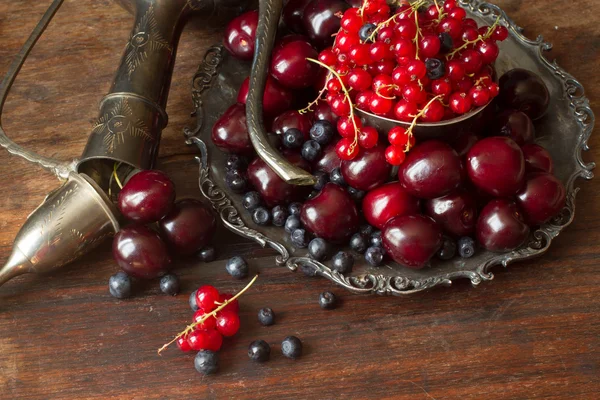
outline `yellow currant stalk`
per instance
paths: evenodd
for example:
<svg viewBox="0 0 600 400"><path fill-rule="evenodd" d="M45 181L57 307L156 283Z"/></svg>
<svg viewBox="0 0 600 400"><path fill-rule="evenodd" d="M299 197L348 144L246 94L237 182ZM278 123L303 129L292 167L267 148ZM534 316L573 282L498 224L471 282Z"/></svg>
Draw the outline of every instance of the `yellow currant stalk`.
<svg viewBox="0 0 600 400"><path fill-rule="evenodd" d="M475 39L474 40L465 42L463 45L449 53L447 57L448 58L453 58L456 54L465 49L469 46L473 44L475 44L481 41L484 41L490 38L493 33L494 29L499 25L500 17L499 15L493 25L488 28L488 30L484 36L480 35Z"/></svg>
<svg viewBox="0 0 600 400"><path fill-rule="evenodd" d="M440 95L438 95L433 98L423 107L419 113L414 116L410 126L407 128L406 133L408 136L408 140L404 151L405 153L409 151L410 151L410 140L413 136L412 132L417 123L418 119L423 116L428 107L435 101L442 98L444 96Z"/></svg>

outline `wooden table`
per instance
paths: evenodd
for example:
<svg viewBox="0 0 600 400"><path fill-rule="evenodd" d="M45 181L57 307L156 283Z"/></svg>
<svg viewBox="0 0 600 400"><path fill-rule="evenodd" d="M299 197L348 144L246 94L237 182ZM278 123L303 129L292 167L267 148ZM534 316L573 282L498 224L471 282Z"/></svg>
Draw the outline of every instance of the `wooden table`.
<svg viewBox="0 0 600 400"><path fill-rule="evenodd" d="M230 279L221 263L206 265L190 262L180 268L184 291L177 298L160 295L155 281L139 287L134 298L121 302L108 295L107 278L117 270L107 245L92 255L51 276L21 276L0 289L0 397L4 399L165 398L314 398L483 399L518 398L591 399L600 397L600 218L600 191L594 181L581 183L576 220L541 259L497 270L495 280L475 288L466 283L404 298L361 297L344 292L323 279L313 279L270 265L251 266L260 276L258 283L243 297L241 312L243 327L239 335L223 345L220 375L203 378L193 369L193 354L183 354L173 348L158 356L155 350L185 326L191 318L186 296L203 282L230 291L238 291L245 283ZM131 17L109 0L67 1L19 76L5 111L3 125L16 142L61 159L77 157L83 148L100 99L107 91L130 28ZM533 37L541 33L555 46L551 56L583 83L596 111L600 116L600 30L597 26L600 2L591 0L573 2L497 0L501 6ZM160 154L161 167L175 179L180 196L198 196L193 149L183 146L182 129L191 123L190 80L208 45L220 40L220 27L204 30L190 26L182 37L168 107L171 122L164 132ZM8 256L15 234L29 213L58 182L38 168L0 151L0 259ZM0 70L2 74L50 1L0 1ZM218 244L221 260L239 252L248 256L272 254L223 231ZM274 345L272 360L264 365L253 364L246 355L248 343L261 337ZM306 354L297 362L282 358L277 344L291 333L303 339ZM331 288L343 301L335 311L322 311L317 304L318 293ZM258 308L270 305L277 313L277 324L267 329L255 321ZM600 156L600 134L590 140L591 152L584 157L589 160Z"/></svg>

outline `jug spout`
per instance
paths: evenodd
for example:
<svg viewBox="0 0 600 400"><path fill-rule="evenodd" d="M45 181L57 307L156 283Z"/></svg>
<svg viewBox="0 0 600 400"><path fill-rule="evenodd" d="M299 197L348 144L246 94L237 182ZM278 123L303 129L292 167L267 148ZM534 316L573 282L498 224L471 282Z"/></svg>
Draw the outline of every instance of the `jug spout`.
<svg viewBox="0 0 600 400"><path fill-rule="evenodd" d="M32 266L28 258L16 247L14 247L12 253L9 258L5 264L0 270L0 286L15 277L29 272Z"/></svg>

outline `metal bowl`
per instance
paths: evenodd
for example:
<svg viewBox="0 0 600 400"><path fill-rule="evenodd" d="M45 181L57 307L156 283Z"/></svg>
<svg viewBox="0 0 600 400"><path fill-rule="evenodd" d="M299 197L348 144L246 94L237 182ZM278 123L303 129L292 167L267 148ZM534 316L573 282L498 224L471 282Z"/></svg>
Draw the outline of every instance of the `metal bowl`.
<svg viewBox="0 0 600 400"><path fill-rule="evenodd" d="M516 251L497 253L481 250L472 258L447 261L433 260L429 266L420 270L413 270L392 262L379 267L372 267L365 263L363 257L357 255L354 269L351 274L339 274L327 265L308 258L305 250L294 248L281 227L260 227L254 224L248 214L242 212L241 197L229 191L224 182L226 155L217 149L210 139L211 129L216 120L235 99L238 87L248 74L250 66L231 59L220 46L209 49L193 80L192 96L196 110L197 126L185 131L189 144L198 146L201 153L199 183L201 192L211 203L225 225L231 230L262 245L274 248L279 254L276 258L277 263L294 271L299 269L309 275L323 276L353 292L399 295L414 293L440 285L449 285L454 279L467 278L475 285L493 278L490 268L496 265L506 266L514 261L527 259L545 254L552 241L573 221L575 213L575 198L579 189L575 186L577 178L593 179L594 163L585 163L582 159L582 150L588 150L587 143L592 131L595 119L581 84L555 63L549 62L542 54L552 47L540 37L533 41L522 35L522 30L497 6L475 0L461 0L469 15L479 23L492 24L499 15L502 24L509 28L510 38L500 44L501 52L495 66L499 76L515 67L526 68L538 74L548 86L551 96L550 108L545 117L535 122L538 134L536 141L550 152L555 162L556 175L565 185L567 192L566 206L560 215L532 232L526 243Z"/></svg>

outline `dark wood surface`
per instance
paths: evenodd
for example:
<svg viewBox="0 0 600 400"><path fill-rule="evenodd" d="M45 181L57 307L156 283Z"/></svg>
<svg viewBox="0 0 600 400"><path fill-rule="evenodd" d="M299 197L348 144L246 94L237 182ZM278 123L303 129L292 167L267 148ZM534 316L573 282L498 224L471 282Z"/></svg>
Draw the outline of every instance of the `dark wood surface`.
<svg viewBox="0 0 600 400"><path fill-rule="evenodd" d="M108 296L107 278L117 270L107 245L86 258L50 276L22 276L0 288L0 399L170 398L274 398L523 399L600 399L600 190L596 182L582 182L575 221L542 258L495 271L497 278L476 288L459 281L454 286L404 298L363 297L349 294L322 279L305 277L274 266L272 262L251 265L254 272L261 272L258 282L241 300L242 330L237 337L223 345L220 375L203 378L193 369L193 356L170 348L159 357L155 351L191 319L186 296L201 283L211 283L224 290L237 291L245 284L228 277L221 261L213 264L181 263L182 294L174 298L160 295L155 281L139 287L134 298L122 302ZM41 153L64 159L77 157L83 148L102 95L106 94L130 28L131 17L111 1L105 0L67 1L26 65L7 104L3 124L14 140ZM600 111L600 30L597 26L600 2L591 0L573 2L500 0L496 1L533 37L541 33L555 46L551 56L583 83L597 115ZM164 132L160 151L161 165L175 180L181 196L198 196L193 149L184 147L181 130L191 122L190 80L207 46L220 40L220 28L188 27L182 37L168 107L170 124ZM7 257L15 234L26 217L58 182L35 167L0 150L0 259ZM49 2L4 0L0 2L0 71L2 75ZM237 253L253 256L273 254L221 230L218 245L221 259ZM273 345L272 360L264 365L252 364L246 354L248 343L261 337ZM294 362L281 357L278 343L290 333L303 339L306 354ZM317 304L318 293L331 288L343 301L335 311L322 311ZM274 327L262 328L255 319L258 308L272 306L279 319ZM593 135L587 160L600 158L600 135Z"/></svg>

